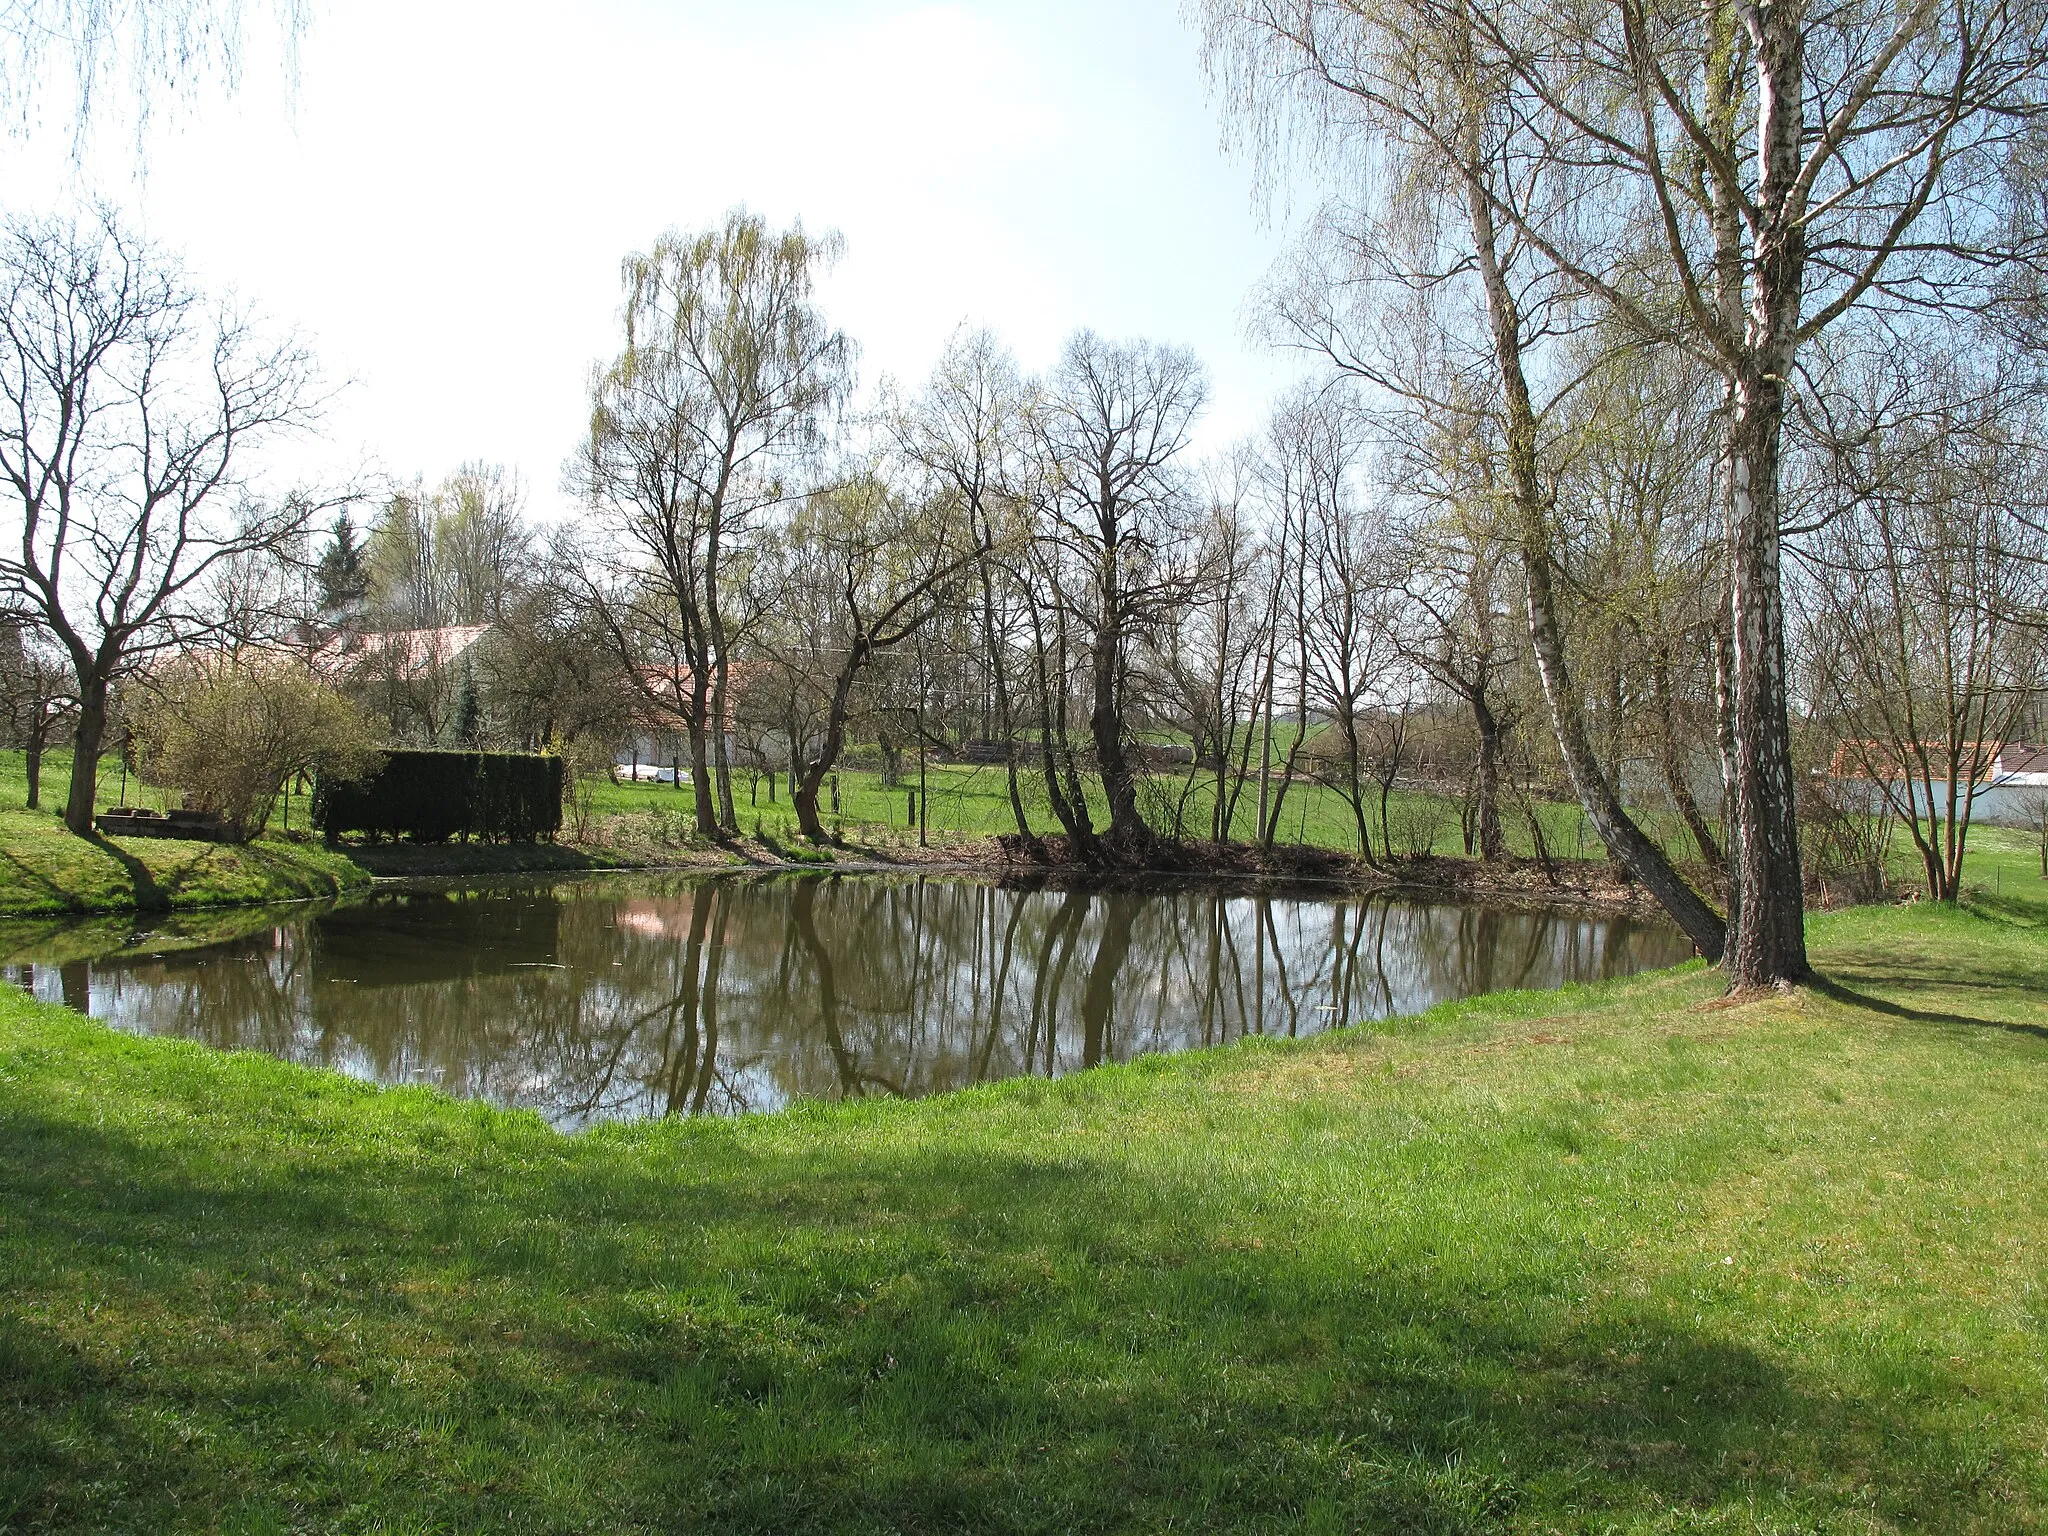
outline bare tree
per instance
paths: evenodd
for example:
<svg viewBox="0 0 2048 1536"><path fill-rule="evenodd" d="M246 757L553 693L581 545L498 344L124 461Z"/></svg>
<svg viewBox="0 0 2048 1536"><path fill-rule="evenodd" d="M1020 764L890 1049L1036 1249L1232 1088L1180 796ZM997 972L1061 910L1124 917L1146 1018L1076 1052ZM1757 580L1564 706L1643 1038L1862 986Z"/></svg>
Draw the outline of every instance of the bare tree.
<svg viewBox="0 0 2048 1536"><path fill-rule="evenodd" d="M88 226L58 221L10 224L0 244L0 284L6 299L0 330L0 469L10 492L9 554L0 557L0 589L62 648L73 669L79 711L65 820L75 833L90 832L110 687L159 650L217 632L220 622L197 602L215 568L252 551L276 549L300 533L314 508L302 498L258 500L247 466L267 439L311 421L310 359L295 343L262 342L246 318L205 305L170 261L103 221Z"/></svg>
<svg viewBox="0 0 2048 1536"><path fill-rule="evenodd" d="M1510 589L1514 547L1503 535L1495 476L1501 446L1489 420L1412 410L1391 417L1396 430L1380 471L1402 513L1388 563L1406 601L1406 622L1394 627L1393 638L1411 662L1464 703L1473 720L1474 747L1464 826L1466 849L1489 861L1504 859L1508 850L1499 806L1506 743L1519 722L1522 706L1513 689L1522 652L1517 642L1518 617Z"/></svg>
<svg viewBox="0 0 2048 1536"><path fill-rule="evenodd" d="M42 758L52 736L75 707L75 681L66 660L42 635L18 623L0 624L0 722L11 745L19 745L25 754L26 808L39 809Z"/></svg>
<svg viewBox="0 0 2048 1536"><path fill-rule="evenodd" d="M1106 839L1120 857L1141 857L1155 840L1139 809L1127 713L1138 641L1189 596L1197 509L1179 463L1207 391L1201 365L1185 350L1144 343L1111 343L1085 330L1071 339L1032 419L1035 448L1045 468L1041 506L1046 536L1071 557L1059 590L1059 604L1085 631L1091 694L1089 730L1110 819Z"/></svg>
<svg viewBox="0 0 2048 1536"><path fill-rule="evenodd" d="M1228 839L1245 786L1260 704L1259 684L1276 577L1272 565L1273 550L1260 520L1257 454L1246 444L1210 466L1197 567L1203 573L1197 593L1162 634L1156 670L1170 693L1170 707L1187 733L1193 751L1176 826L1185 825L1185 803L1203 777L1210 787L1208 836L1219 847Z"/></svg>
<svg viewBox="0 0 2048 1536"><path fill-rule="evenodd" d="M969 540L982 552L975 574L980 650L1004 761L1008 798L1019 837L1033 839L1020 789L1016 714L1011 668L1012 657L1029 643L1020 635L1020 537L1028 519L1028 497L1023 490L1025 413L1031 396L1010 355L990 332L978 331L954 338L919 398L893 413L892 428L900 452L945 486L966 518Z"/></svg>
<svg viewBox="0 0 2048 1536"><path fill-rule="evenodd" d="M776 539L781 578L774 582L776 621L764 629L764 641L794 681L790 698L803 724L792 730L793 801L804 836L821 843L827 837L818 808L819 792L837 764L855 707L855 692L870 667L917 636L945 607L958 603L964 577L984 553L946 487L938 497L904 494L869 472L811 497Z"/></svg>
<svg viewBox="0 0 2048 1536"><path fill-rule="evenodd" d="M1361 478L1366 444L1359 430L1364 420L1340 389L1302 390L1276 413L1272 476L1283 514L1293 525L1299 629L1297 658L1300 707L1288 766L1307 742L1311 709L1329 723L1342 752L1318 754L1332 763L1324 777L1352 811L1358 851L1368 862L1376 862L1367 816L1368 753L1360 734L1401 664L1396 610L1383 509L1367 504Z"/></svg>
<svg viewBox="0 0 2048 1536"><path fill-rule="evenodd" d="M1842 740L1832 769L1874 782L1915 844L1933 900L1955 901L1977 799L2048 678L2048 639L2037 625L2048 608L2048 541L2039 530L2044 500L2040 406L1998 379L1977 376L1948 349L1913 350L1888 337L1884 352L1863 359L1825 392L1834 513L1800 548L1808 580L1800 585L1812 685Z"/></svg>

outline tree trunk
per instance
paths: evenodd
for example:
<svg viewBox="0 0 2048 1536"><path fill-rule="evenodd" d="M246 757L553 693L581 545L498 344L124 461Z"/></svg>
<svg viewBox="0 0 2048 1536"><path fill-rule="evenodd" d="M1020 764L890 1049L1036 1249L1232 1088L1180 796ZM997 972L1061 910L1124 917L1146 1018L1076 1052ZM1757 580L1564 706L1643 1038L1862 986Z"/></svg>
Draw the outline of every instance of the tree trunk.
<svg viewBox="0 0 2048 1536"><path fill-rule="evenodd" d="M1106 839L1125 855L1142 854L1152 841L1151 831L1142 818L1137 805L1134 775L1126 753L1117 689L1121 647L1119 632L1113 620L1097 634L1092 663L1094 697L1089 724L1100 777L1110 817Z"/></svg>
<svg viewBox="0 0 2048 1536"><path fill-rule="evenodd" d="M816 754L808 758L792 785L792 799L802 834L813 843L824 843L827 839L818 808L819 795L843 747L846 704L855 667L844 669L836 683L825 729Z"/></svg>
<svg viewBox="0 0 2048 1536"><path fill-rule="evenodd" d="M1731 989L1742 990L1798 982L1809 974L1803 932L1803 887L1794 802L1795 786L1788 717L1778 500L1779 453L1784 405L1782 383L1761 377L1739 382L1731 434L1728 540L1731 583L1736 846L1734 853L1741 898L1727 952Z"/></svg>
<svg viewBox="0 0 2048 1536"><path fill-rule="evenodd" d="M702 835L715 835L718 829L707 752L705 719L707 711L708 681L704 668L693 665L690 697L686 721L689 748L696 829Z"/></svg>
<svg viewBox="0 0 2048 1536"><path fill-rule="evenodd" d="M1717 624L1714 636L1717 744L1722 784L1722 827L1725 841L1722 862L1728 889L1728 925L1731 931L1738 925L1742 896L1739 863L1740 830L1735 818L1736 759L1733 690L1733 655L1726 624L1728 604L1723 602L1723 622Z"/></svg>
<svg viewBox="0 0 2048 1536"><path fill-rule="evenodd" d="M1357 727L1357 700L1348 699L1343 702L1340 721L1345 740L1347 800L1353 812L1360 856L1367 865L1376 869L1380 867L1380 862L1373 849L1365 806L1363 754ZM1383 847L1387 858L1392 859L1392 847Z"/></svg>
<svg viewBox="0 0 2048 1536"><path fill-rule="evenodd" d="M83 836L92 833L97 784L97 772L107 720L108 685L104 678L80 678L79 716L74 739L74 753L64 821L73 833Z"/></svg>
<svg viewBox="0 0 2048 1536"><path fill-rule="evenodd" d="M1040 699L1040 758L1050 806L1068 838L1070 858L1086 860L1094 856L1094 838L1085 796L1077 794L1070 797L1062 787L1054 740L1057 733L1064 748L1066 664L1063 615L1056 614L1060 630L1060 650L1058 656L1049 660L1041 613L1035 598L1031 600L1034 664ZM1055 700L1051 674L1057 669L1062 694Z"/></svg>
<svg viewBox="0 0 2048 1536"><path fill-rule="evenodd" d="M1482 694L1476 691L1469 700L1480 737L1474 794L1476 827L1480 857L1487 862L1498 862L1506 857L1507 847L1498 804L1500 776L1499 761L1502 734L1498 719Z"/></svg>
<svg viewBox="0 0 2048 1536"><path fill-rule="evenodd" d="M1002 651L996 634L994 582L986 556L989 537L984 535L983 558L976 563L982 592L982 622L984 646L989 665L997 727L1003 741L1007 792L1018 834L1027 846L1036 847L1037 840L1030 828L1026 811L1022 803L1012 709Z"/></svg>
<svg viewBox="0 0 2048 1536"><path fill-rule="evenodd" d="M1579 799L1610 853L1646 886L1708 960L1719 962L1728 936L1722 919L1676 872L1660 850L1630 819L1597 761L1568 669L1556 615L1549 541L1536 462L1536 422L1521 359L1518 309L1499 265L1491 207L1476 172L1467 179L1468 210L1488 308L1507 417L1507 450L1528 598L1530 636L1555 734Z"/></svg>
<svg viewBox="0 0 2048 1536"><path fill-rule="evenodd" d="M48 719L43 717L28 735L25 744L26 808L32 810L40 809L40 782L42 761L48 729Z"/></svg>
<svg viewBox="0 0 2048 1536"><path fill-rule="evenodd" d="M1781 574L1780 459L1786 383L1794 372L1806 256L1801 166L1805 149L1803 15L1796 7L1764 6L1751 13L1756 84L1759 213L1750 274L1750 300L1740 366L1732 370L1733 404L1728 427L1727 543L1730 587L1738 882L1742 895L1730 936L1727 963L1732 990L1796 983L1809 974L1803 931L1803 894L1788 713Z"/></svg>
<svg viewBox="0 0 2048 1536"><path fill-rule="evenodd" d="M727 835L737 836L737 816L731 788L731 768L727 737L729 668L722 650L714 660L712 693L710 701L710 718L707 723L711 737L718 824Z"/></svg>

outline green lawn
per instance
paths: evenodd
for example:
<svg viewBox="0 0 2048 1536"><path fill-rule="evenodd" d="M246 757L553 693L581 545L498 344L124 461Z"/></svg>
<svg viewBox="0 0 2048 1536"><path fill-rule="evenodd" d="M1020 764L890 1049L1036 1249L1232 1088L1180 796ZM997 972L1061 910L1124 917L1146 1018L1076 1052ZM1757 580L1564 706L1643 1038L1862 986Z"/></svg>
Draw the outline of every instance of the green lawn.
<svg viewBox="0 0 2048 1536"><path fill-rule="evenodd" d="M1731 1008L1699 967L1561 994L1496 996L1298 1046L1264 1043L932 1099L556 1136L534 1119L162 1040L128 1039L58 1010L0 996L0 1528L25 1531L795 1531L1994 1532L2048 1527L2048 939L2042 901L2001 873L1996 909L1868 908L1814 920L1827 987Z"/></svg>
<svg viewBox="0 0 2048 1536"><path fill-rule="evenodd" d="M343 855L310 841L273 834L241 847L189 841L140 838L78 838L59 820L69 771L69 754L53 755L44 767L42 809L26 810L22 753L0 751L0 916L13 916L235 905L330 896L368 886L371 876ZM102 764L100 805L112 805L120 796L120 764ZM130 779L128 801L161 809L163 797ZM294 801L297 816L305 815L304 798Z"/></svg>
<svg viewBox="0 0 2048 1536"><path fill-rule="evenodd" d="M940 841L1015 832L1015 822L1001 765L928 764L927 834ZM841 801L836 819L825 796L821 808L826 823L863 842L914 831L910 797L919 782L913 760L896 787L883 787L880 772L853 768L839 773ZM1279 842L1357 852L1357 835L1351 809L1333 789L1297 781L1285 796ZM1458 804L1442 796L1399 790L1390 797L1390 823L1404 852L1411 838L1440 855L1463 853ZM680 829L688 824L693 800L687 776L681 790L670 784L592 781L593 808L598 815L654 814ZM739 769L735 775L736 814L743 833L759 829L778 842L796 838L798 828L784 782L770 788L770 775ZM1207 836L1213 787L1199 782L1181 806L1182 779L1161 776L1144 781L1144 806L1153 825L1168 826L1178 809L1191 838ZM1549 853L1562 859L1602 856L1602 846L1579 806L1543 802L1537 809ZM1026 772L1021 784L1028 820L1038 834L1060 831L1038 776ZM1245 840L1257 835L1257 783L1252 781L1236 804L1232 835ZM1685 860L1695 852L1675 817L1652 812L1645 820ZM1535 852L1525 817L1517 813L1504 817L1510 848L1525 857ZM1107 818L1093 778L1085 782L1098 826ZM1370 828L1377 849L1380 837L1376 801L1370 805Z"/></svg>

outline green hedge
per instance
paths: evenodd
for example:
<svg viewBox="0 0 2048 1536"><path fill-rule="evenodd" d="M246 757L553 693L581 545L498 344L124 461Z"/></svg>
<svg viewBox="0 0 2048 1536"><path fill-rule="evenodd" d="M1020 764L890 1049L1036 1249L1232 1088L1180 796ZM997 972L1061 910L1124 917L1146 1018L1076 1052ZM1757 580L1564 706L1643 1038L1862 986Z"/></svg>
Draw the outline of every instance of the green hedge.
<svg viewBox="0 0 2048 1536"><path fill-rule="evenodd" d="M560 830L563 766L561 758L542 754L427 750L391 750L380 772L353 782L318 781L312 810L315 827L332 840L350 832L425 843L443 842L459 836L467 840L530 842Z"/></svg>

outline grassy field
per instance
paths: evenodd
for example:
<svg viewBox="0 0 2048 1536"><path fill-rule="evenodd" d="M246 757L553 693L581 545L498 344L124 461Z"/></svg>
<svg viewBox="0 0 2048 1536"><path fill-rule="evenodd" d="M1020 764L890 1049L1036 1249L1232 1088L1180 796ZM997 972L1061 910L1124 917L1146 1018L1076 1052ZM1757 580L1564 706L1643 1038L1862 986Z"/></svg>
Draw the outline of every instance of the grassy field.
<svg viewBox="0 0 2048 1536"><path fill-rule="evenodd" d="M1267 1042L910 1104L870 1103L731 1123L663 1124L560 1138L531 1118L107 1029L12 996L0 997L0 1528L25 1531L1051 1531L1082 1530L1988 1532L2048 1527L2048 912L2036 866L2030 885L1994 869L1995 904L1837 912L1812 925L1826 986L1734 1007L1698 967L1558 994L1495 996L1294 1047Z"/></svg>
<svg viewBox="0 0 2048 1536"><path fill-rule="evenodd" d="M935 842L1015 832L1002 766L932 763L926 770L926 831ZM896 787L885 787L877 771L849 770L840 773L840 811L834 816L827 796L822 809L826 823L863 842L915 833L911 796L918 783L914 762ZM1284 800L1280 842L1356 852L1355 819L1341 795L1323 786L1296 782ZM1399 849L1450 855L1464 852L1457 804L1441 796L1398 790L1390 798L1389 824ZM598 816L655 816L681 833L689 824L693 795L686 777L681 790L668 783L591 781L592 809ZM775 841L795 840L798 828L785 783L770 787L770 775L738 771L735 781L736 814L743 833L759 830ZM1178 810L1190 836L1205 837L1210 824L1211 786L1199 784L1181 805L1181 780L1161 777L1146 782L1146 812L1153 825L1168 826ZM1600 857L1603 847L1579 807L1543 802L1536 808L1548 852L1559 858ZM1038 779L1026 774L1022 788L1027 817L1035 832L1052 835L1060 830ZM1243 840L1256 836L1257 786L1254 781L1236 805L1231 834ZM1511 850L1528 857L1535 849L1524 815L1505 817ZM1688 859L1693 853L1674 817L1650 817L1651 825ZM1371 835L1379 846L1377 803L1371 806ZM1099 798L1091 802L1098 826L1107 818Z"/></svg>
<svg viewBox="0 0 2048 1536"><path fill-rule="evenodd" d="M725 862L729 855L694 834L689 787L592 779L584 788L587 817L554 845L412 847L406 844L330 851L282 827L246 850L132 838L85 843L65 836L50 805L61 802L69 755L52 753L44 771L45 810L27 813L21 753L0 751L0 915L123 910L139 904L180 907L298 899L362 887L374 876L573 870L675 862ZM933 846L961 846L1015 829L1001 767L931 763L926 774L925 836ZM900 786L885 786L878 771L848 770L839 774L840 811L826 817L858 855L900 848L918 838L910 795L917 782L913 765ZM741 769L735 787L740 829L772 852L806 863L833 857L802 842L784 785ZM1390 796L1388 820L1399 852L1464 853L1457 803L1440 795L1399 789ZM1350 809L1332 789L1299 782L1288 793L1280 842L1355 852L1358 838ZM2023 883L2039 876L2039 843L2021 834L1980 827L1973 832L1973 869L1982 867L1989 900L2007 868ZM1578 806L1545 802L1532 807L1548 854L1561 861L1602 859L1605 849ZM1200 785L1182 804L1179 781L1161 778L1147 784L1148 812L1156 825L1169 825L1177 810L1194 837L1207 833L1209 789ZM1673 815L1640 811L1644 825L1684 862L1696 852ZM1536 852L1528 810L1505 816L1510 851L1526 859ZM1024 802L1035 832L1059 830L1039 787L1027 775ZM1894 868L1903 884L1919 884L1919 864L1902 836L1894 844ZM1256 832L1256 784L1238 806L1232 834L1249 839ZM119 763L102 764L100 804L124 798ZM166 797L130 778L124 797L160 809ZM303 830L309 807L301 795L284 808L289 825ZM1373 836L1381 837L1374 805Z"/></svg>

